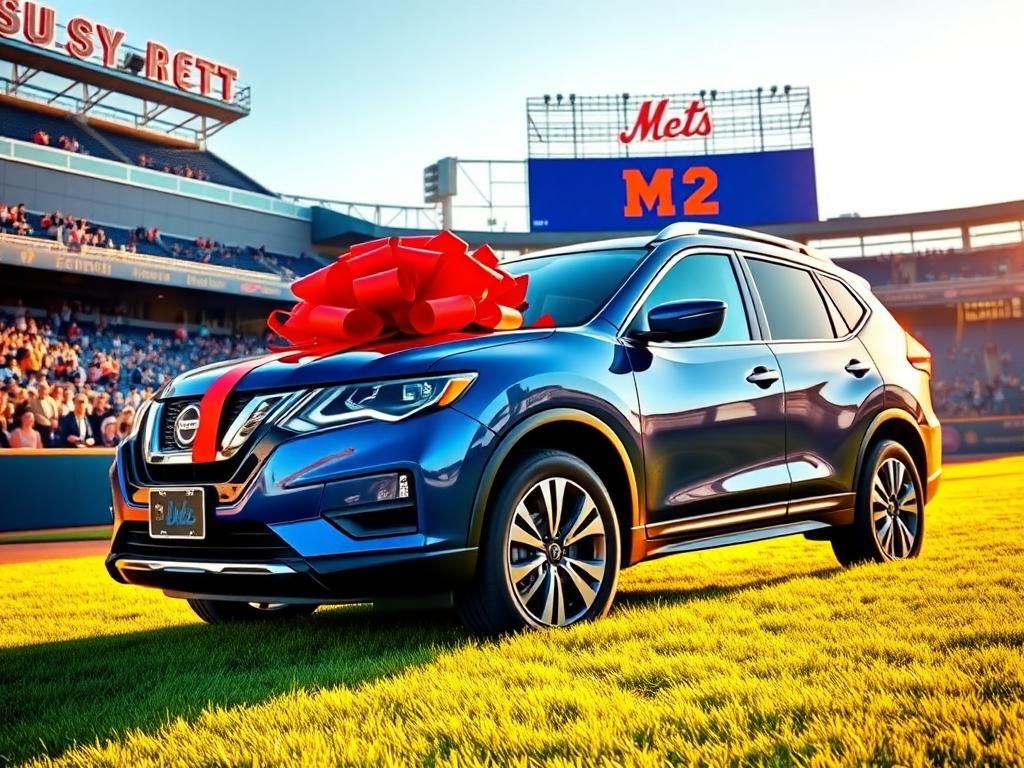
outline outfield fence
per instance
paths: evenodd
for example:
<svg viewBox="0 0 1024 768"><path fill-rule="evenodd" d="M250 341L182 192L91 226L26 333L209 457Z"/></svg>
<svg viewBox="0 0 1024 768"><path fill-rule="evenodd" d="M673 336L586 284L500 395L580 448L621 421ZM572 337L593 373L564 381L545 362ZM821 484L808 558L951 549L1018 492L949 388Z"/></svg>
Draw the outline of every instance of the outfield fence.
<svg viewBox="0 0 1024 768"><path fill-rule="evenodd" d="M20 531L110 524L112 519L109 472L114 456L114 449L50 449L42 451L29 449L0 450L0 485L4 490L0 508L0 532Z"/></svg>

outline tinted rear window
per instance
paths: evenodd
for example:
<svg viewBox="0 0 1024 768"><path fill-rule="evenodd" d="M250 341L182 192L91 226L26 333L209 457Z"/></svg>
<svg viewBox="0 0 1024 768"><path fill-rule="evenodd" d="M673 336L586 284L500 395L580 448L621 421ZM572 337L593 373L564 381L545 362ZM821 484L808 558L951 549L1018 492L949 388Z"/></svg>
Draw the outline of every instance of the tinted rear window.
<svg viewBox="0 0 1024 768"><path fill-rule="evenodd" d="M748 263L765 311L772 339L780 340L833 339L835 335L827 308L810 272L806 270L781 264L749 258Z"/></svg>
<svg viewBox="0 0 1024 768"><path fill-rule="evenodd" d="M848 286L836 279L826 275L820 275L821 283L839 311L847 327L851 330L857 327L865 312L863 305L859 302Z"/></svg>
<svg viewBox="0 0 1024 768"><path fill-rule="evenodd" d="M503 263L502 268L514 276L529 275L524 318L527 327L545 315L551 316L556 326L562 327L579 325L588 321L602 308L631 273L646 253L646 249L623 249L561 254L524 259Z"/></svg>

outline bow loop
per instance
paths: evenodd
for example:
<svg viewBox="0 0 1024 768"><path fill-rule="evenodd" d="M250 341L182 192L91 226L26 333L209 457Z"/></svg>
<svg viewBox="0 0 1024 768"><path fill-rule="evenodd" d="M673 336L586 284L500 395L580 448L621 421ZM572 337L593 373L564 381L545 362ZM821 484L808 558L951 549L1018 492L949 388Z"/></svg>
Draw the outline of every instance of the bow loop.
<svg viewBox="0 0 1024 768"><path fill-rule="evenodd" d="M354 346L391 335L424 336L474 329L480 331L511 330L523 327L521 308L525 300L527 277L514 277L501 269L496 253L485 244L471 253L466 242L448 230L434 235L384 238L354 245L334 262L294 282L291 290L300 301L290 312L272 312L267 326L295 346L342 345Z"/></svg>

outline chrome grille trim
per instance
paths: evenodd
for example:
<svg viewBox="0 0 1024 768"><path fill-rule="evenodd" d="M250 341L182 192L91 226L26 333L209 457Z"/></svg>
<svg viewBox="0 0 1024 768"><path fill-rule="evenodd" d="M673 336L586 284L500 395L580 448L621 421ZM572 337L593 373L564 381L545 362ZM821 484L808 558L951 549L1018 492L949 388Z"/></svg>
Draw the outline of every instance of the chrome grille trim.
<svg viewBox="0 0 1024 768"><path fill-rule="evenodd" d="M275 419L278 412L291 407L308 393L304 390L262 395L243 396L248 398L238 414L232 421L224 435L220 437L216 462L235 457L259 428ZM155 402L148 412L142 436L143 457L146 463L166 465L191 463L191 448L167 450L162 444L163 435L171 417L190 404L199 404L199 400L195 398L168 402ZM260 405L268 401L272 403L255 424L246 431L247 423Z"/></svg>

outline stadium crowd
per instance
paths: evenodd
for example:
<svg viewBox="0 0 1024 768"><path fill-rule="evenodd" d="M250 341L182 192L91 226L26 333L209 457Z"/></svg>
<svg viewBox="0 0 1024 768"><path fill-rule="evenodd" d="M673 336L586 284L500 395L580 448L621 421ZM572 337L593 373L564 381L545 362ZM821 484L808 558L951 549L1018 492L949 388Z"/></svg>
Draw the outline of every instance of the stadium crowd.
<svg viewBox="0 0 1024 768"><path fill-rule="evenodd" d="M938 359L932 386L933 406L940 417L1008 416L1024 413L1024 381L1014 368L1012 356L992 340L977 348L966 345L950 347L945 360Z"/></svg>
<svg viewBox="0 0 1024 768"><path fill-rule="evenodd" d="M109 232L102 226L76 216L57 210L39 215L27 211L24 203L8 206L0 201L0 232L24 236L32 236L57 241L74 253L85 247L115 249L131 253L145 252L150 255L169 256L174 258L209 264L270 272L286 280L294 279L300 272L307 273L319 265L307 259L268 253L265 246L231 246L203 236L190 240L164 235L156 228L139 226L133 229L115 228L115 232Z"/></svg>
<svg viewBox="0 0 1024 768"><path fill-rule="evenodd" d="M210 180L209 174L200 168L193 168L190 164L172 166L168 163L159 166L153 157L144 153L140 153L137 158L136 163L138 166L150 169L157 169L167 173L195 180L206 181Z"/></svg>
<svg viewBox="0 0 1024 768"><path fill-rule="evenodd" d="M180 372L212 362L264 352L269 338L213 335L202 325L194 336L181 324L172 332L160 332L132 327L121 314L100 315L91 307L63 304L44 319L33 316L19 302L12 313L0 313L0 448L67 448L115 446L130 432L135 414L163 383ZM95 318L79 325L75 318Z"/></svg>
<svg viewBox="0 0 1024 768"><path fill-rule="evenodd" d="M66 151L76 153L89 154L82 146L76 136L60 135L57 146ZM33 143L44 146L51 146L51 140L49 134L41 129L37 129L32 136Z"/></svg>

